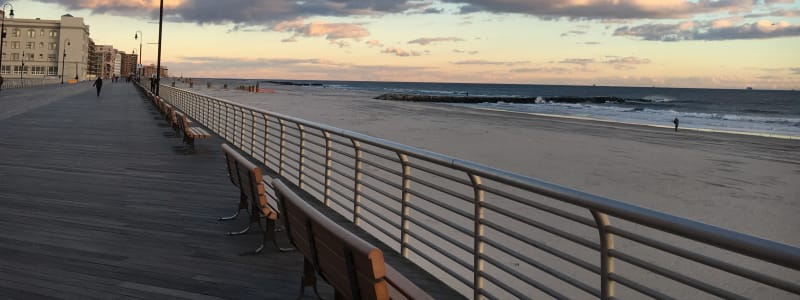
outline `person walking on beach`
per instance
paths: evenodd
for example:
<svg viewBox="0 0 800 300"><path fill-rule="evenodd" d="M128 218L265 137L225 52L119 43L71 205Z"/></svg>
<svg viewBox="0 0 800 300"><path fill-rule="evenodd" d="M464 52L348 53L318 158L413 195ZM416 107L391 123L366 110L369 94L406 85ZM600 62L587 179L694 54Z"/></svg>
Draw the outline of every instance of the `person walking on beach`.
<svg viewBox="0 0 800 300"><path fill-rule="evenodd" d="M93 86L96 87L97 92L97 96L99 99L99 97L103 83L102 79L103 78L99 77L94 81Z"/></svg>
<svg viewBox="0 0 800 300"><path fill-rule="evenodd" d="M676 117L673 121L675 128L675 132L679 131L678 130L679 124L679 119Z"/></svg>

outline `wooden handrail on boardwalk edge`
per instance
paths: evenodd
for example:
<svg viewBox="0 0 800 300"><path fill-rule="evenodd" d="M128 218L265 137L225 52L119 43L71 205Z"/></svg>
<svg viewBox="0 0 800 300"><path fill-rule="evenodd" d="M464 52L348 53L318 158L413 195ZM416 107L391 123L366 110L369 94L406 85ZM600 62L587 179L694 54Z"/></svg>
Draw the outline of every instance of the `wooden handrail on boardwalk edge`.
<svg viewBox="0 0 800 300"><path fill-rule="evenodd" d="M311 206L278 178L272 181L279 201L288 236L293 245L304 255L304 273L302 278L300 297L307 286L312 286L316 292L316 282L318 274L335 289L335 299L434 299L401 274L385 263L381 250L365 241L334 222Z"/></svg>

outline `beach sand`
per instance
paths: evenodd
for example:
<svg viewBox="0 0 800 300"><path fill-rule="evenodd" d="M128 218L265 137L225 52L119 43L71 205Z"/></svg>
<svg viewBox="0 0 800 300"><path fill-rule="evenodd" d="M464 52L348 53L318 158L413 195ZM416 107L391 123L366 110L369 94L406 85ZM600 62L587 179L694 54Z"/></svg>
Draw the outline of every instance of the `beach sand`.
<svg viewBox="0 0 800 300"><path fill-rule="evenodd" d="M800 247L800 184L800 141L743 135L683 130L675 133L672 129L474 109L435 104L374 100L376 93L347 91L316 87L269 86L275 93L250 93L238 90L200 87L195 86L194 91L279 113L350 130L471 161L682 217Z"/></svg>

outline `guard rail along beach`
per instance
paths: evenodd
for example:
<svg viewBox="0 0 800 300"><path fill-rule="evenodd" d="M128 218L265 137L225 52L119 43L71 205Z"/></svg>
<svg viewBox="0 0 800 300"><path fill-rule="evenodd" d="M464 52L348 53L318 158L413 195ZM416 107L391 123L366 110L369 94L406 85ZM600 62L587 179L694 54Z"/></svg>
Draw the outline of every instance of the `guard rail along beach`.
<svg viewBox="0 0 800 300"><path fill-rule="evenodd" d="M714 296L730 299L796 299L800 294L800 248L724 229L470 162L349 131L162 85L161 96L193 119L356 224L468 297L475 299L544 298L661 298L694 299Z"/></svg>

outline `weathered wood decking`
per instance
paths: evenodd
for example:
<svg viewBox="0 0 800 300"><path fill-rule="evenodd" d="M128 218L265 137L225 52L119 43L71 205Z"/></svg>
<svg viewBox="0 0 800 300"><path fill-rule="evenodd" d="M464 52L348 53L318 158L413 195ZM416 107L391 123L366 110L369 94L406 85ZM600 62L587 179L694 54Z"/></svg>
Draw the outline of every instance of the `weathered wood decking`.
<svg viewBox="0 0 800 300"><path fill-rule="evenodd" d="M185 155L180 137L170 137L172 130L150 104L129 84L107 82L99 100L88 83L49 88L52 102L10 117L0 118L0 298L64 298L68 299L171 298L207 299L212 298L290 299L297 296L303 259L298 252L280 253L270 246L258 256L238 256L239 252L255 248L262 238L257 230L245 236L228 237L223 233L242 229L247 218L221 223L216 217L232 214L238 203L238 192L227 178L219 138L197 142L195 154ZM13 99L19 100L24 94L10 95L4 90L0 96L0 110ZM333 299L331 289L322 283L319 289L324 298ZM279 234L279 243L287 245L286 236ZM310 290L305 298L315 298Z"/></svg>

